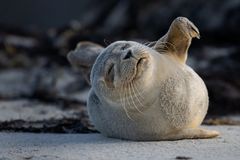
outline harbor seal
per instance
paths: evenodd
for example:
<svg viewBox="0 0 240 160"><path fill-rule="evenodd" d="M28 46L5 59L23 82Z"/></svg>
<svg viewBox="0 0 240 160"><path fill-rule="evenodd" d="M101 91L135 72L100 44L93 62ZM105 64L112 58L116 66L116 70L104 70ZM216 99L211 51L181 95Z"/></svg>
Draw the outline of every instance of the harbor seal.
<svg viewBox="0 0 240 160"><path fill-rule="evenodd" d="M87 103L88 110L91 120L96 128L104 135L110 137L131 140L141 141L164 140L192 139L197 138L211 138L220 135L217 131L206 130L199 127L203 120L207 112L208 106L208 93L205 85L203 81L186 63L188 49L194 37L200 38L199 32L196 26L185 17L178 17L172 23L168 31L163 37L147 46L133 41L117 41L104 48L98 47L99 50L93 54L92 59L84 63L86 64L89 62L88 66L92 66L90 78L91 88ZM76 66L81 62L72 59L76 53L80 59L88 54L89 50L84 49L81 44L78 47L78 51L72 52L68 55L69 61ZM83 49L80 53L81 47Z"/></svg>

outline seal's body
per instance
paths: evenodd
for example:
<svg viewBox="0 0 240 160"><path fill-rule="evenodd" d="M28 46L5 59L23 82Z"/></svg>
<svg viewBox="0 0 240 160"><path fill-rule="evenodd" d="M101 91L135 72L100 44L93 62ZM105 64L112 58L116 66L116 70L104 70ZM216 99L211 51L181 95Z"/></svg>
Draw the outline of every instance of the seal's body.
<svg viewBox="0 0 240 160"><path fill-rule="evenodd" d="M192 38L200 36L197 28L186 18L180 17L173 22L168 33L151 47L130 41L118 41L101 50L101 54L97 58L92 68L91 75L91 88L87 104L90 117L97 130L109 137L133 140L172 140L190 138L208 138L217 136L218 132L214 131L210 131L198 128L202 122L207 112L208 104L208 96L206 86L202 80L190 67L185 64L188 49ZM183 30L188 26L188 30Z"/></svg>

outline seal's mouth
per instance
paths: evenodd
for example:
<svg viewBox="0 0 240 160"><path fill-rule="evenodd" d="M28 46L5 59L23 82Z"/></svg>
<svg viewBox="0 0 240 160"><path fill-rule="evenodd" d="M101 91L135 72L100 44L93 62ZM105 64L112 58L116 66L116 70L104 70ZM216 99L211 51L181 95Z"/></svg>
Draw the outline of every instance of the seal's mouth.
<svg viewBox="0 0 240 160"><path fill-rule="evenodd" d="M148 59L147 57L142 57L138 59L136 65L135 70L135 74L133 75L133 79L135 79L139 78L144 70L144 67L142 66L145 66Z"/></svg>
<svg viewBox="0 0 240 160"><path fill-rule="evenodd" d="M141 64L142 66L143 62L148 58L144 57L141 57L143 58L139 58L136 65L138 69L138 66L139 68Z"/></svg>
<svg viewBox="0 0 240 160"><path fill-rule="evenodd" d="M122 64L114 64L116 63L109 64L105 71L105 81L108 87L111 88L117 88L123 84L133 83L131 82L134 81L140 78L141 77L144 70L148 58L147 56L135 57L131 56L133 57L128 58L122 62L125 62Z"/></svg>

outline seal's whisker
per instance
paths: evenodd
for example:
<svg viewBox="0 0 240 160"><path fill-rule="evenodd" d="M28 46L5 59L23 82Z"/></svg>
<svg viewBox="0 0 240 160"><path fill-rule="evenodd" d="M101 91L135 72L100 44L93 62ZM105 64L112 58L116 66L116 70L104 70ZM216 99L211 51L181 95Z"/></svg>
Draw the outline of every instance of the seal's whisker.
<svg viewBox="0 0 240 160"><path fill-rule="evenodd" d="M129 92L130 94L128 87L129 87L127 83L125 89L126 89L125 92L126 90L125 94L126 92L125 96L126 94L125 98L128 104L128 107L131 107L131 104L129 100L130 99L129 96L130 95Z"/></svg>
<svg viewBox="0 0 240 160"><path fill-rule="evenodd" d="M130 96L131 98L134 106L139 113L143 114L143 112L139 109L135 103L134 97L137 97L138 100L138 98L133 89L131 83L129 84L130 88L129 86ZM143 104L141 103L140 103L141 105ZM134 96L131 95L133 94ZM132 92L133 90L133 93Z"/></svg>
<svg viewBox="0 0 240 160"><path fill-rule="evenodd" d="M124 91L121 92L124 94L123 101L123 108L128 118L129 119L133 121L132 117L129 115L126 105L126 96ZM123 89L124 89L124 88L123 87Z"/></svg>
<svg viewBox="0 0 240 160"><path fill-rule="evenodd" d="M126 98L127 96L126 96L126 92L124 92L124 90L122 90L122 93L125 95L123 99L123 108L128 118L131 120L134 121L131 117L130 114L128 113L127 107L126 107L126 103L125 102L126 102L127 98ZM123 84L123 89L124 89L124 84ZM124 94L125 93L125 94Z"/></svg>
<svg viewBox="0 0 240 160"><path fill-rule="evenodd" d="M155 46L155 49L158 49L158 50L164 50L164 51L168 51L169 47L166 44L162 42L160 44L157 44L157 46ZM159 43L159 42L158 42Z"/></svg>
<svg viewBox="0 0 240 160"><path fill-rule="evenodd" d="M132 84L134 91L136 90L138 96L143 100L145 99L142 97L142 93L144 92L141 92L137 89L133 83ZM140 102L139 98L138 99ZM144 105L143 104L143 106L144 106Z"/></svg>
<svg viewBox="0 0 240 160"><path fill-rule="evenodd" d="M166 47L166 43L165 42L157 41L154 47L157 48L159 48L160 50L160 48L164 49Z"/></svg>
<svg viewBox="0 0 240 160"><path fill-rule="evenodd" d="M139 44L138 52L142 53L140 52L146 52L146 48L143 47L145 46L140 46Z"/></svg>
<svg viewBox="0 0 240 160"><path fill-rule="evenodd" d="M166 50L167 51L167 49L169 50L170 49L169 46L165 44L169 44L175 52L176 51L176 48L175 45L169 42L161 42L161 41L157 41L156 45L155 46L156 49L160 50L160 49ZM167 49L164 49L166 47ZM156 45L157 45L157 46Z"/></svg>
<svg viewBox="0 0 240 160"><path fill-rule="evenodd" d="M157 42L158 41L154 41L152 42L148 42L148 44L143 44L146 45L148 47L153 47Z"/></svg>
<svg viewBox="0 0 240 160"><path fill-rule="evenodd" d="M144 49L145 48L145 44L139 44L141 43L137 44L137 47L140 49ZM152 43L150 42L145 42L148 43Z"/></svg>
<svg viewBox="0 0 240 160"><path fill-rule="evenodd" d="M123 103L122 90L123 92L122 88L121 86L119 94L120 98L120 103L123 107Z"/></svg>
<svg viewBox="0 0 240 160"><path fill-rule="evenodd" d="M123 91L123 87L121 87L120 90L120 102L123 107L124 111L126 114L128 118L129 118L125 109L125 106L122 93L125 93Z"/></svg>
<svg viewBox="0 0 240 160"><path fill-rule="evenodd" d="M146 46L150 44L151 43L153 42L148 41L146 42L141 43Z"/></svg>
<svg viewBox="0 0 240 160"><path fill-rule="evenodd" d="M167 53L167 50L159 47L156 47L158 48L154 48L159 52L163 52Z"/></svg>
<svg viewBox="0 0 240 160"><path fill-rule="evenodd" d="M132 82L132 86L131 84L132 88L132 91L133 89L134 94L136 97L139 103L143 108L144 106L141 101L145 100L144 99L139 91L136 89L134 84Z"/></svg>

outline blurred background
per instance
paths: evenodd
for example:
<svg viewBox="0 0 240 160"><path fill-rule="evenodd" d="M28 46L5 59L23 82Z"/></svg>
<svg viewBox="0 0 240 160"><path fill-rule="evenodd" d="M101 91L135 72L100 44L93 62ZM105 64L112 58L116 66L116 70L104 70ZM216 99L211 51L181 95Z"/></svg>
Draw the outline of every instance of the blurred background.
<svg viewBox="0 0 240 160"><path fill-rule="evenodd" d="M76 132L95 132L93 126L89 123L86 111L86 100L89 86L80 74L72 69L66 58L67 53L74 48L79 41L91 41L105 46L117 40L133 40L141 42L148 42L157 40L166 33L173 19L179 16L184 16L188 18L199 28L201 35L201 40L193 40L189 53L188 64L202 77L206 84L209 92L210 104L207 119L230 116L239 119L240 105L240 0L198 0L194 1L190 0L109 0L105 1L93 0L74 0L70 1L58 0L45 0L39 1L25 0L21 1L13 0L0 0L0 130L42 132L59 132L63 133ZM220 121L205 121L206 124L216 124ZM221 123L233 123L233 120L229 121L225 120Z"/></svg>

